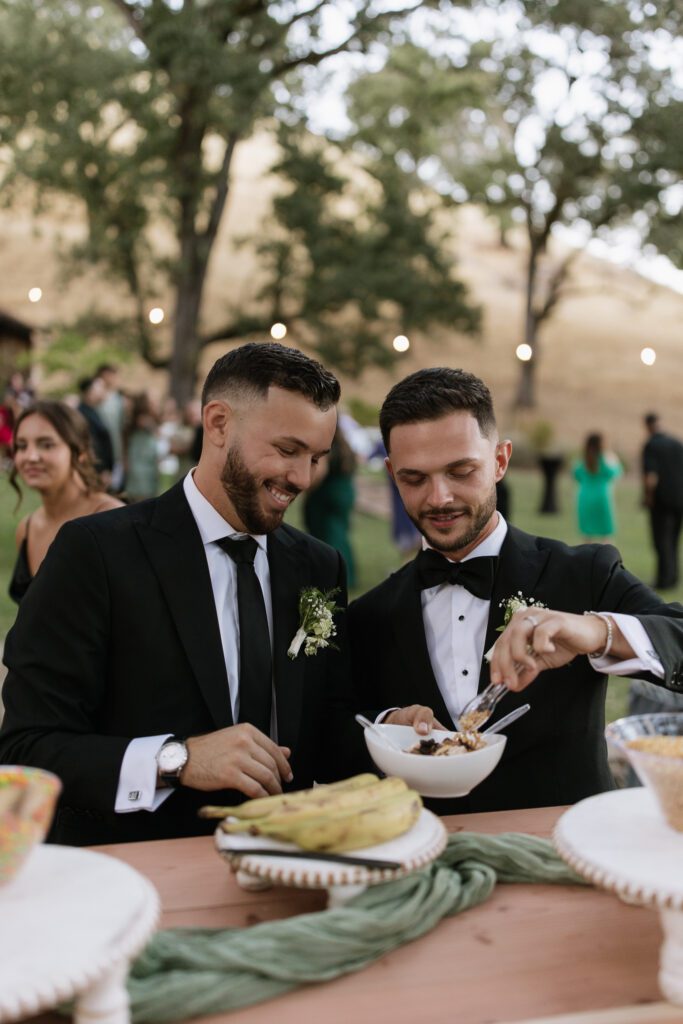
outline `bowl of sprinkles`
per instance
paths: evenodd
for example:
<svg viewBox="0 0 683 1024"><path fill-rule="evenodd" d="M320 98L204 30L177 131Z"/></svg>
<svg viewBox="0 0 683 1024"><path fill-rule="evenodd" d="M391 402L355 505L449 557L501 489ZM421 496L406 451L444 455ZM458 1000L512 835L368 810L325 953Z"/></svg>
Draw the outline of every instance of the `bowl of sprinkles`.
<svg viewBox="0 0 683 1024"><path fill-rule="evenodd" d="M55 775L37 768L18 766L0 766L0 884L8 882L18 871L33 847L44 839L52 820L57 799L61 790L61 782Z"/></svg>

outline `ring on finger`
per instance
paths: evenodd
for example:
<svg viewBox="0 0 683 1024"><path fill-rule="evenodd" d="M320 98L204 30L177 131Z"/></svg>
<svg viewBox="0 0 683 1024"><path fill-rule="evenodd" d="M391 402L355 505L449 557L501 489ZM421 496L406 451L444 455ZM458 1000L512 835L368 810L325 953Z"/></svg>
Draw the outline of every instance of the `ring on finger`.
<svg viewBox="0 0 683 1024"><path fill-rule="evenodd" d="M529 615L524 617L524 621L528 621L533 624L531 625L535 628L538 624L538 619L531 615Z"/></svg>
<svg viewBox="0 0 683 1024"><path fill-rule="evenodd" d="M526 654L532 657L536 657L536 653L532 644L531 643L527 643L526 648Z"/></svg>

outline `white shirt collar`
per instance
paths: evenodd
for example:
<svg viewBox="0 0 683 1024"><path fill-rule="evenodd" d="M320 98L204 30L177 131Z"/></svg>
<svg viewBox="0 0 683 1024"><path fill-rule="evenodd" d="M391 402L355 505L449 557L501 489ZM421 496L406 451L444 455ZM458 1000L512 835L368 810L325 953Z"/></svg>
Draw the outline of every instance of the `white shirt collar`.
<svg viewBox="0 0 683 1024"><path fill-rule="evenodd" d="M499 556L508 528L506 521L500 513L498 513L498 522L494 530L483 540L468 554L462 560L463 562L474 557ZM422 543L423 550L431 547L423 536Z"/></svg>
<svg viewBox="0 0 683 1024"><path fill-rule="evenodd" d="M183 483L184 493L199 530L202 541L205 545L213 543L227 536L234 536L245 537L245 534L235 530L219 513L215 508L200 491L194 481L193 476L194 468L187 473ZM267 552L267 535L251 535L263 551Z"/></svg>

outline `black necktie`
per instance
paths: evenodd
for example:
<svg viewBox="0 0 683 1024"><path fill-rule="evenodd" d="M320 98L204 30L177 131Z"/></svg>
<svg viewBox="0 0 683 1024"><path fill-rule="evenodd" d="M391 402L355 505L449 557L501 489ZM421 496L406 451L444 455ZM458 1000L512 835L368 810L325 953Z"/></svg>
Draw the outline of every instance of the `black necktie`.
<svg viewBox="0 0 683 1024"><path fill-rule="evenodd" d="M433 549L425 549L418 553L416 560L416 577L418 590L427 589L445 583L461 585L478 598L490 600L498 558L494 557L478 557L460 562L452 562Z"/></svg>
<svg viewBox="0 0 683 1024"><path fill-rule="evenodd" d="M254 560L258 546L254 538L235 539L227 537L216 542L235 561L237 576L237 591L240 639L239 644L240 659L239 702L239 722L250 722L269 737L271 724L272 678L270 639L265 604L262 589L254 568Z"/></svg>

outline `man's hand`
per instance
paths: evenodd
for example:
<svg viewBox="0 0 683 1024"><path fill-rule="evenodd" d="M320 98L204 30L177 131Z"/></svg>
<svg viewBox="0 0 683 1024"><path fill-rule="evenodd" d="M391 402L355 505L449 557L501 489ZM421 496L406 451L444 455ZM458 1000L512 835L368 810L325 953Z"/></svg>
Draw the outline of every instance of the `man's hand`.
<svg viewBox="0 0 683 1024"><path fill-rule="evenodd" d="M607 622L595 615L579 615L534 607L521 609L516 612L494 646L490 666L491 683L504 683L513 691L521 691L532 682L540 672L566 665L577 655L594 653L603 650L607 641L608 631ZM622 660L634 657L634 652L612 619L613 637L610 654Z"/></svg>
<svg viewBox="0 0 683 1024"><path fill-rule="evenodd" d="M282 781L291 782L292 774L288 760L291 752L288 748L279 746L251 724L244 723L201 736L190 738L186 741L189 755L188 761L180 776L180 780L183 786L207 792L223 789L235 789L250 798L255 798L282 793Z"/></svg>
<svg viewBox="0 0 683 1024"><path fill-rule="evenodd" d="M428 735L432 729L449 731L435 718L431 708L419 705L412 705L392 712L385 718L383 724L409 725L414 727L415 731L421 735Z"/></svg>

